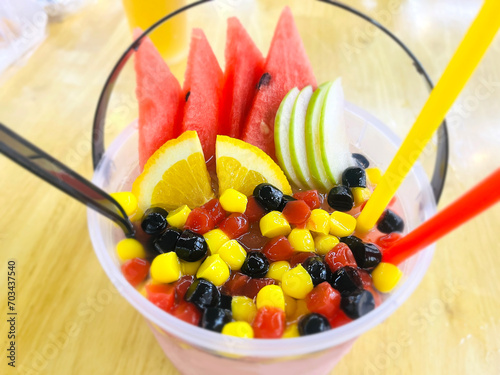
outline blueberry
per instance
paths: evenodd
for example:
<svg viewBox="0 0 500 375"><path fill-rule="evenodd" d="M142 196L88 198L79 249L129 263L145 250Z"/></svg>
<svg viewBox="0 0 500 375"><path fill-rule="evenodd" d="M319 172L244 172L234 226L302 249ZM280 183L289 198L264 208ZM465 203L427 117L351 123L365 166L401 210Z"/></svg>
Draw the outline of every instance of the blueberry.
<svg viewBox="0 0 500 375"><path fill-rule="evenodd" d="M267 183L263 183L256 186L253 192L253 194L257 202L265 209L269 211L277 211L282 204L283 198L283 193L278 189L272 185Z"/></svg>
<svg viewBox="0 0 500 375"><path fill-rule="evenodd" d="M157 238L155 239L153 243L155 251L159 254L167 253L174 251L178 240L182 232L174 228L169 228Z"/></svg>
<svg viewBox="0 0 500 375"><path fill-rule="evenodd" d="M225 309L216 307L208 307L204 312L200 324L201 327L209 330L217 332L221 332L225 324L231 322L232 316L231 312Z"/></svg>
<svg viewBox="0 0 500 375"><path fill-rule="evenodd" d="M359 166L365 169L369 167L370 163L367 158L363 155L358 153L353 153L352 156L355 160L358 165Z"/></svg>
<svg viewBox="0 0 500 375"><path fill-rule="evenodd" d="M152 207L147 209L142 219L141 223L141 227L143 231L147 234L152 235L157 235L167 228L167 222L166 218L169 213L163 209L159 207Z"/></svg>
<svg viewBox="0 0 500 375"><path fill-rule="evenodd" d="M256 278L260 278L264 277L267 273L269 269L269 262L265 255L258 251L252 251L248 252L247 256L241 268L241 272L246 275L252 277Z"/></svg>
<svg viewBox="0 0 500 375"><path fill-rule="evenodd" d="M218 307L231 311L232 309L231 304L232 306L232 296L225 294L221 294L220 301Z"/></svg>
<svg viewBox="0 0 500 375"><path fill-rule="evenodd" d="M188 302L192 303L202 310L206 309L208 307L216 307L219 303L221 297L219 291L216 286L209 281L204 279L197 279L191 284L186 293L184 299Z"/></svg>
<svg viewBox="0 0 500 375"><path fill-rule="evenodd" d="M386 209L383 214L377 225L377 228L380 232L388 234L394 232L402 232L404 229L404 222L402 218L393 211L389 209Z"/></svg>
<svg viewBox="0 0 500 375"><path fill-rule="evenodd" d="M175 247L175 251L178 257L183 260L189 262L194 262L203 259L206 255L208 250L208 246L204 237L190 230L184 230L180 236Z"/></svg>
<svg viewBox="0 0 500 375"><path fill-rule="evenodd" d="M342 296L341 303L341 308L348 317L352 319L356 319L372 311L375 307L375 301L373 296L371 292L364 290L360 289Z"/></svg>
<svg viewBox="0 0 500 375"><path fill-rule="evenodd" d="M289 195L284 195L281 203L278 209L278 211L283 211L283 210L288 202L297 200L295 198Z"/></svg>
<svg viewBox="0 0 500 375"><path fill-rule="evenodd" d="M366 188L366 174L363 168L357 167L349 167L343 172L342 177L342 184L350 188L359 187Z"/></svg>
<svg viewBox="0 0 500 375"><path fill-rule="evenodd" d="M345 266L340 268L333 273L332 278L332 286L343 295L344 294L352 292L361 288L362 286L362 282L358 272L355 268L349 266Z"/></svg>
<svg viewBox="0 0 500 375"><path fill-rule="evenodd" d="M363 246L356 246L351 250L355 258L358 267L369 271L374 269L382 260L382 254L379 248L375 244L371 243L363 243Z"/></svg>
<svg viewBox="0 0 500 375"><path fill-rule="evenodd" d="M326 317L320 314L316 313L311 313L304 316L299 320L298 324L298 328L300 336L304 336L323 332L327 331L331 329L330 323Z"/></svg>
<svg viewBox="0 0 500 375"><path fill-rule="evenodd" d="M337 185L332 188L329 193L327 199L329 206L338 211L346 212L351 210L354 206L354 200L353 195L350 189L343 185Z"/></svg>
<svg viewBox="0 0 500 375"><path fill-rule="evenodd" d="M325 265L320 257L315 256L308 258L303 262L303 266L310 275L313 282L314 286L321 284L323 282L328 280L327 266Z"/></svg>

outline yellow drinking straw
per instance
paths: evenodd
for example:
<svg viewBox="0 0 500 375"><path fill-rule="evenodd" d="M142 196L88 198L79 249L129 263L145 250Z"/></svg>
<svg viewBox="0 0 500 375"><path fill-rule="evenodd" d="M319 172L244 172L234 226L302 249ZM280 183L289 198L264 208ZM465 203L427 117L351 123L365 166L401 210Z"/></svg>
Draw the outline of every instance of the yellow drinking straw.
<svg viewBox="0 0 500 375"><path fill-rule="evenodd" d="M451 60L441 78L430 95L416 121L367 203L357 220L357 231L366 232L373 228L405 177L440 124L479 63L500 27L500 0L486 0L480 11Z"/></svg>

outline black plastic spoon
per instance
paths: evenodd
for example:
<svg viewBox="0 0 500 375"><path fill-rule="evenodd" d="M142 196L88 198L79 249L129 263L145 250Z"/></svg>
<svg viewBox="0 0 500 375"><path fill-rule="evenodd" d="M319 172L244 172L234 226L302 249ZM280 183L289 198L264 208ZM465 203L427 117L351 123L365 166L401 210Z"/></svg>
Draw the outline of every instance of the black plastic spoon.
<svg viewBox="0 0 500 375"><path fill-rule="evenodd" d="M108 194L97 186L75 172L37 147L2 124L0 122L0 153L2 153L13 161L65 193L100 213L113 221L119 225L125 233L127 237L134 237L135 231L123 208Z"/></svg>

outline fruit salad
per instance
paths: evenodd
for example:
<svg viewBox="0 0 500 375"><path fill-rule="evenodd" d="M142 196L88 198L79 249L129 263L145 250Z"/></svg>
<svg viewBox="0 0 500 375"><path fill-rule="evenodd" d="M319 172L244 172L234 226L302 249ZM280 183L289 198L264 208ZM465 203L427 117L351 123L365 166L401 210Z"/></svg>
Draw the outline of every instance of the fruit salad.
<svg viewBox="0 0 500 375"><path fill-rule="evenodd" d="M193 29L185 80L182 88L149 39L144 39L135 56L139 110L139 164L142 171L133 184L131 192L119 192L112 195L124 208L136 227L136 238L126 238L117 243L116 250L124 277L157 307L190 324L227 335L250 339L291 338L323 332L364 316L381 303L383 295L395 287L402 275L397 267L381 262L383 250L400 238L405 224L395 209L388 208L373 231L361 234L356 231L356 219L381 177L381 171L360 153L351 153L344 120L344 99L341 80L337 79L318 86L290 10L285 8L278 23L267 56L263 56L237 18L229 18L224 72L220 66L202 30Z"/></svg>

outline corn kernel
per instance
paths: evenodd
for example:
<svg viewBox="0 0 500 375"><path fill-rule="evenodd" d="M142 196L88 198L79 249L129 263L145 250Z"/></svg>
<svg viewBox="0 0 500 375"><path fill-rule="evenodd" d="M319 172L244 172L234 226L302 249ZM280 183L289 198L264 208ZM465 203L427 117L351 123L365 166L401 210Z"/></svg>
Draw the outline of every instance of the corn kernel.
<svg viewBox="0 0 500 375"><path fill-rule="evenodd" d="M290 265L289 262L285 261L278 261L270 264L270 266L268 272L266 276L267 278L271 278L276 280L281 281L282 279L283 274L290 269Z"/></svg>
<svg viewBox="0 0 500 375"><path fill-rule="evenodd" d="M169 225L176 228L181 229L183 228L185 224L189 214L191 211L187 205L183 205L172 211L168 213L167 217L167 221Z"/></svg>
<svg viewBox="0 0 500 375"><path fill-rule="evenodd" d="M291 318L294 314L296 310L297 306L297 301L293 298L285 294L284 296L285 302L285 310L286 316L287 318Z"/></svg>
<svg viewBox="0 0 500 375"><path fill-rule="evenodd" d="M246 250L235 240L231 240L223 244L219 249L218 254L229 266L233 270L240 270L246 258L247 254Z"/></svg>
<svg viewBox="0 0 500 375"><path fill-rule="evenodd" d="M217 228L212 230L208 232L203 235L206 241L211 255L217 254L217 253L222 245L229 241L230 239L222 230Z"/></svg>
<svg viewBox="0 0 500 375"><path fill-rule="evenodd" d="M282 286L284 293L296 299L301 299L305 298L308 293L313 289L313 283L311 277L301 264L299 264L294 268L284 273L282 280Z"/></svg>
<svg viewBox="0 0 500 375"><path fill-rule="evenodd" d="M383 293L389 293L395 288L402 276L402 271L396 266L392 264L388 263L382 262L372 271L372 277L373 283L376 289Z"/></svg>
<svg viewBox="0 0 500 375"><path fill-rule="evenodd" d="M232 298L231 305L232 315L234 320L239 321L244 321L250 323L252 323L255 317L257 310L256 306L254 302L251 298L243 296L236 296Z"/></svg>
<svg viewBox="0 0 500 375"><path fill-rule="evenodd" d="M343 237L351 235L354 231L356 227L356 218L346 213L338 211L336 211L331 214L330 219L330 234L339 237Z"/></svg>
<svg viewBox="0 0 500 375"><path fill-rule="evenodd" d="M292 247L295 251L302 252L314 252L315 250L314 240L309 230L305 229L294 228L289 235L288 239Z"/></svg>
<svg viewBox="0 0 500 375"><path fill-rule="evenodd" d="M230 275L230 271L228 266L217 253L207 257L201 265L197 272L196 277L199 278L203 278L211 282L216 286L221 286L228 279Z"/></svg>
<svg viewBox="0 0 500 375"><path fill-rule="evenodd" d="M243 194L234 189L226 189L222 194L219 199L221 205L224 210L228 212L240 213L244 213L246 211L246 207L248 202L248 198Z"/></svg>
<svg viewBox="0 0 500 375"><path fill-rule="evenodd" d="M301 299L303 300L297 300L296 303L296 308L292 319L290 320L293 321L297 321L302 317L310 313L309 309L307 308L307 304L305 300Z"/></svg>
<svg viewBox="0 0 500 375"><path fill-rule="evenodd" d="M371 190L367 188L356 187L351 189L353 195L354 201L354 206L357 207L359 206L370 198L371 194Z"/></svg>
<svg viewBox="0 0 500 375"><path fill-rule="evenodd" d="M320 255L325 255L331 250L339 243L339 239L337 237L330 235L319 235L315 238L315 242L316 252Z"/></svg>
<svg viewBox="0 0 500 375"><path fill-rule="evenodd" d="M131 238L127 238L120 241L116 246L117 254L121 261L126 261L135 258L145 258L146 254L145 250L143 246L140 242L135 239Z"/></svg>
<svg viewBox="0 0 500 375"><path fill-rule="evenodd" d="M286 328L282 337L283 338L295 338L300 336L297 323L293 323Z"/></svg>
<svg viewBox="0 0 500 375"><path fill-rule="evenodd" d="M369 181L371 184L376 185L379 183L382 175L380 169L378 168L367 168L365 171Z"/></svg>
<svg viewBox="0 0 500 375"><path fill-rule="evenodd" d="M124 210L127 216L132 216L135 212L137 210L138 204L137 197L136 199L135 195L130 192L118 192L114 193L111 193L110 196L116 200Z"/></svg>
<svg viewBox="0 0 500 375"><path fill-rule="evenodd" d="M291 229L289 224L282 213L278 211L272 211L267 214L261 218L260 223L260 228L262 235L269 238L273 238L282 235L286 236L290 233Z"/></svg>
<svg viewBox="0 0 500 375"><path fill-rule="evenodd" d="M222 330L222 334L236 337L245 338L253 338L254 334L252 326L248 322L242 321L232 322L225 324Z"/></svg>
<svg viewBox="0 0 500 375"><path fill-rule="evenodd" d="M169 283L173 282L177 280L181 277L181 272L180 263L178 258L175 252L170 252L162 254L155 257L151 265L150 272L152 278L154 282L163 283Z"/></svg>
<svg viewBox="0 0 500 375"><path fill-rule="evenodd" d="M199 268L202 262L202 260L201 260L194 262L189 262L181 260L180 261L182 275L192 275L192 276L196 275L197 271Z"/></svg>
<svg viewBox="0 0 500 375"><path fill-rule="evenodd" d="M329 213L324 210L320 209L315 209L311 211L311 214L306 224L306 228L311 231L316 233L327 234L329 233L330 219L329 221L330 216Z"/></svg>
<svg viewBox="0 0 500 375"><path fill-rule="evenodd" d="M256 303L257 309L267 306L280 308L281 310L285 311L285 302L284 295L283 291L281 287L276 285L267 285L262 288L258 293L256 299Z"/></svg>

